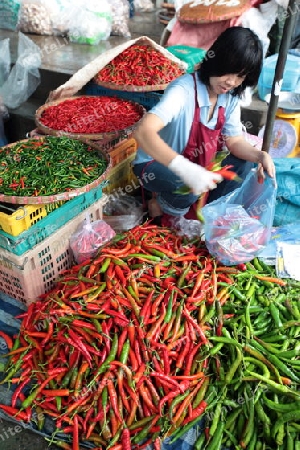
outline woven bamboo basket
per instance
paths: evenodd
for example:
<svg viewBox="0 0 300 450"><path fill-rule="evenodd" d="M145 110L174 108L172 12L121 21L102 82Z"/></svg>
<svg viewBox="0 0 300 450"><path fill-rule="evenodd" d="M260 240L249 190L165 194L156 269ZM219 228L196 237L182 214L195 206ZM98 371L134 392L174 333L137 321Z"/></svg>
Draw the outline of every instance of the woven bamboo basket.
<svg viewBox="0 0 300 450"><path fill-rule="evenodd" d="M209 6L201 4L197 4L197 1L192 1L183 5L176 14L179 21L185 23L195 24L217 22L231 19L235 17L239 17L246 11L251 7L251 3L246 0L239 0L232 4L224 2L219 2L223 4L218 4L217 0L215 2L211 2Z"/></svg>
<svg viewBox="0 0 300 450"><path fill-rule="evenodd" d="M168 80L164 79L155 81L162 81L161 83L136 85L132 84L118 84L112 81L103 81L97 77L101 73L101 69L100 72L95 76L93 81L100 86L108 89L121 91L134 92L141 92L158 91L165 90L172 80L176 79ZM149 48L159 53L167 60L171 63L176 64L179 70L179 75L184 75L185 71L182 61L175 57L165 49L159 49L151 45L147 44L142 44L145 48L145 49ZM122 55L121 52L118 56ZM132 48L135 46L133 44ZM102 68L105 69L106 66ZM130 65L130 61L128 64ZM147 67L144 68L147 69Z"/></svg>
<svg viewBox="0 0 300 450"><path fill-rule="evenodd" d="M86 133L86 134L75 133L71 131L65 130L59 130L51 128L43 124L41 119L43 114L48 108L52 106L56 106L68 100L72 100L83 97L88 98L97 98L97 96L74 96L60 99L55 101L46 103L37 109L35 116L35 122L38 130L40 130L43 134L47 135L60 136L67 136L71 138L80 139L87 139L93 141L102 141L100 140L109 141L121 137L127 136L131 134L138 124L146 112L146 109L141 105L135 102L131 101L129 102L135 106L137 110L140 114L140 120L135 123L131 126L118 130L113 130L110 132L96 133L90 134ZM122 98L117 100L122 101ZM72 127L72 124L69 125Z"/></svg>
<svg viewBox="0 0 300 450"><path fill-rule="evenodd" d="M107 162L106 170L96 179L90 183L80 188L78 188L64 192L62 192L47 196L28 196L6 195L0 192L0 201L7 203L27 205L30 204L34 205L39 204L46 204L61 201L71 200L71 199L98 187L107 180L112 166L111 159L109 153L98 144L87 139L78 139L97 151L100 157ZM34 138L22 140L6 145L3 149L15 146L18 143L25 143L34 139ZM38 141L44 142L47 136L35 139Z"/></svg>

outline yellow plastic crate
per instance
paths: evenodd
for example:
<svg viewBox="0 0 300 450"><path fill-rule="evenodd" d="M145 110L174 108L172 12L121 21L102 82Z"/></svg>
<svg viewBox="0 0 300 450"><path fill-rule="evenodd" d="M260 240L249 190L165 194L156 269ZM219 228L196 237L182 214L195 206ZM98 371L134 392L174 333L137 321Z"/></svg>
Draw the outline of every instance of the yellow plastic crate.
<svg viewBox="0 0 300 450"><path fill-rule="evenodd" d="M64 202L62 201L49 204L33 205L28 205L18 206L15 210L15 205L4 203L0 203L0 229L9 234L13 236L17 236L23 232L27 230L33 225L46 216L55 209L62 205Z"/></svg>
<svg viewBox="0 0 300 450"><path fill-rule="evenodd" d="M115 192L121 194L120 190L127 194L131 194L137 190L140 186L139 182L132 169L132 162L135 157L135 153L129 156L123 161L115 166L111 169L107 178L108 183L103 189L104 194L111 194Z"/></svg>

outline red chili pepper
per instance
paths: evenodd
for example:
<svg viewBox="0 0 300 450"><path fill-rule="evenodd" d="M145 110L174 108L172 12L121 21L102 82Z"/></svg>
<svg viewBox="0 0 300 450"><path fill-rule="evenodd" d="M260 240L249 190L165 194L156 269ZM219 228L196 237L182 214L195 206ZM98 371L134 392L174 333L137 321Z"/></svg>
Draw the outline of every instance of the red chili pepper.
<svg viewBox="0 0 300 450"><path fill-rule="evenodd" d="M73 437L72 450L80 450L79 443L79 430L78 415L75 414L74 418L73 419L74 422L73 427Z"/></svg>
<svg viewBox="0 0 300 450"><path fill-rule="evenodd" d="M182 388L177 381L176 381L171 377L160 372L151 372L150 371L149 376L157 377L160 380L162 380L166 382L169 387L172 387L172 389L176 388L180 390L180 392L184 392L182 390Z"/></svg>
<svg viewBox="0 0 300 450"><path fill-rule="evenodd" d="M11 350L13 347L13 341L11 337L6 333L0 330L0 336L4 339L9 350Z"/></svg>
<svg viewBox="0 0 300 450"><path fill-rule="evenodd" d="M194 327L197 332L198 332L203 343L204 344L208 344L209 342L203 331L203 330L200 325L196 322L196 320L192 318L186 308L183 309L183 314L186 318Z"/></svg>
<svg viewBox="0 0 300 450"><path fill-rule="evenodd" d="M22 391L26 385L30 382L30 378L28 376L23 382L19 384L19 385L15 390L12 396L11 402L11 406L14 408L16 407L16 403L19 396L20 397Z"/></svg>
<svg viewBox="0 0 300 450"><path fill-rule="evenodd" d="M122 450L131 450L132 446L131 445L131 441L130 432L128 428L124 428L122 432L122 438L121 436L122 446Z"/></svg>
<svg viewBox="0 0 300 450"><path fill-rule="evenodd" d="M117 402L117 395L115 390L114 385L111 379L109 377L107 380L107 386L109 394L110 402L117 419L121 422L123 421L122 417L120 415Z"/></svg>
<svg viewBox="0 0 300 450"><path fill-rule="evenodd" d="M147 388L143 382L141 382L139 388L139 393L147 406L152 412L153 413L159 412L158 411L157 407L153 404L151 396Z"/></svg>
<svg viewBox="0 0 300 450"><path fill-rule="evenodd" d="M199 405L199 406L193 409L192 409L191 413L182 423L182 425L185 425L190 422L199 417L203 414L206 409L208 405L204 400L202 400Z"/></svg>

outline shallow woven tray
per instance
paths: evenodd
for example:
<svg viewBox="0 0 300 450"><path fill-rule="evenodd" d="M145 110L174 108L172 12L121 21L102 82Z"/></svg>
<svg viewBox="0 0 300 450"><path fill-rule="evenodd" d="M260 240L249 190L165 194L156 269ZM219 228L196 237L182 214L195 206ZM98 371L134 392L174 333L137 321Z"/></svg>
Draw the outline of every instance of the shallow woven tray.
<svg viewBox="0 0 300 450"><path fill-rule="evenodd" d="M165 90L169 84L169 83L154 85L145 85L141 86L129 85L121 85L113 83L106 82L102 82L100 81L95 77L94 81L97 85L113 90L125 91L130 92L145 92L154 91Z"/></svg>
<svg viewBox="0 0 300 450"><path fill-rule="evenodd" d="M111 140L117 138L117 137L131 134L146 112L146 109L141 105L137 103L130 100L126 100L126 102L130 101L132 104L136 105L137 109L141 114L141 119L131 126L123 129L109 132L102 133L84 134L74 133L66 131L53 129L43 124L40 119L44 111L51 106L55 106L68 100L72 100L83 97L89 98L90 97L94 98L97 96L76 96L72 97L67 97L51 102L46 103L37 109L35 115L35 123L37 127L42 133L46 135L61 136L67 136L71 138L80 139L86 139L94 141L107 140Z"/></svg>
<svg viewBox="0 0 300 450"><path fill-rule="evenodd" d="M216 0L214 4L207 6L199 4L193 7L189 6L194 3L194 0L182 6L179 10L176 15L179 21L185 23L195 24L215 22L232 19L239 16L251 7L251 3L246 0L240 0L240 5L236 5L235 7L223 5L218 6L218 1Z"/></svg>
<svg viewBox="0 0 300 450"><path fill-rule="evenodd" d="M92 182L80 188L64 192L58 194L54 194L50 196L11 196L0 193L0 201L13 204L20 204L24 205L31 204L40 204L53 203L58 201L62 201L69 200L81 194L89 191L97 187L107 179L110 170L112 166L111 159L108 152L104 150L98 145L95 142L84 139L77 139L96 149L101 157L107 161L107 165L106 169L101 176L96 179ZM3 147L5 148L14 146L18 143L22 143L35 138L30 138L11 143ZM46 136L35 139L38 141L42 141L43 142L46 138Z"/></svg>

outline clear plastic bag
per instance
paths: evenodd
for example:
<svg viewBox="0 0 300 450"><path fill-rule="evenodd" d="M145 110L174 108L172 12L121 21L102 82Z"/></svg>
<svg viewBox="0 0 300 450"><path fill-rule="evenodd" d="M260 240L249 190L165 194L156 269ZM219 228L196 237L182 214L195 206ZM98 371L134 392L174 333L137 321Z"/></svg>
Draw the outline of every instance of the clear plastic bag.
<svg viewBox="0 0 300 450"><path fill-rule="evenodd" d="M25 33L32 33L40 35L52 35L51 4L52 3L44 0L23 0L21 4L19 19L17 26L17 29Z"/></svg>
<svg viewBox="0 0 300 450"><path fill-rule="evenodd" d="M66 36L70 27L73 9L76 8L76 0L52 0L51 3L52 12L51 16L52 24L52 31L53 35Z"/></svg>
<svg viewBox="0 0 300 450"><path fill-rule="evenodd" d="M193 220L187 219L183 216L179 216L181 217L174 217L173 221L172 226L176 232L177 235L187 237L188 239L199 238L200 236L201 240L204 240L204 236L203 225L199 220Z"/></svg>
<svg viewBox="0 0 300 450"><path fill-rule="evenodd" d="M7 79L10 71L11 61L10 49L9 47L10 39L8 38L6 39L0 40L0 87L2 86Z"/></svg>
<svg viewBox="0 0 300 450"><path fill-rule="evenodd" d="M91 0L87 2L78 3L78 7L73 9L68 36L71 42L82 44L97 45L100 41L107 40L111 34L112 26L112 16L111 7L107 0L101 0L101 2L97 2L96 0Z"/></svg>
<svg viewBox="0 0 300 450"><path fill-rule="evenodd" d="M154 10L154 5L152 2L152 0L134 0L134 7L136 11L147 12L155 11Z"/></svg>
<svg viewBox="0 0 300 450"><path fill-rule="evenodd" d="M205 221L204 228L206 245L211 254L217 258L222 264L233 265L249 261L259 254L265 247L268 243L270 239L275 210L277 188L275 180L267 176L263 184L258 183L256 170L252 170L239 188L203 207L202 211Z"/></svg>
<svg viewBox="0 0 300 450"><path fill-rule="evenodd" d="M86 220L80 224L76 231L70 238L70 246L74 257L77 263L80 264L84 261L94 257L97 253L98 249L114 237L116 233L105 221L101 220L97 220L91 223L88 215Z"/></svg>
<svg viewBox="0 0 300 450"><path fill-rule="evenodd" d="M103 220L109 224L116 232L120 232L132 229L132 228L141 223L144 215L142 204L133 196L128 195L124 195L120 196L110 195L107 202L104 206L103 215Z"/></svg>
<svg viewBox="0 0 300 450"><path fill-rule="evenodd" d="M128 0L111 0L112 16L112 26L111 35L115 35L130 38L131 36L128 23L129 19L130 8Z"/></svg>
<svg viewBox="0 0 300 450"><path fill-rule="evenodd" d="M11 70L9 76L0 89L0 96L2 96L4 104L9 108L14 109L18 107L30 97L40 83L40 75L39 68L41 65L41 52L38 46L28 37L21 32L18 32L18 51L16 63Z"/></svg>

